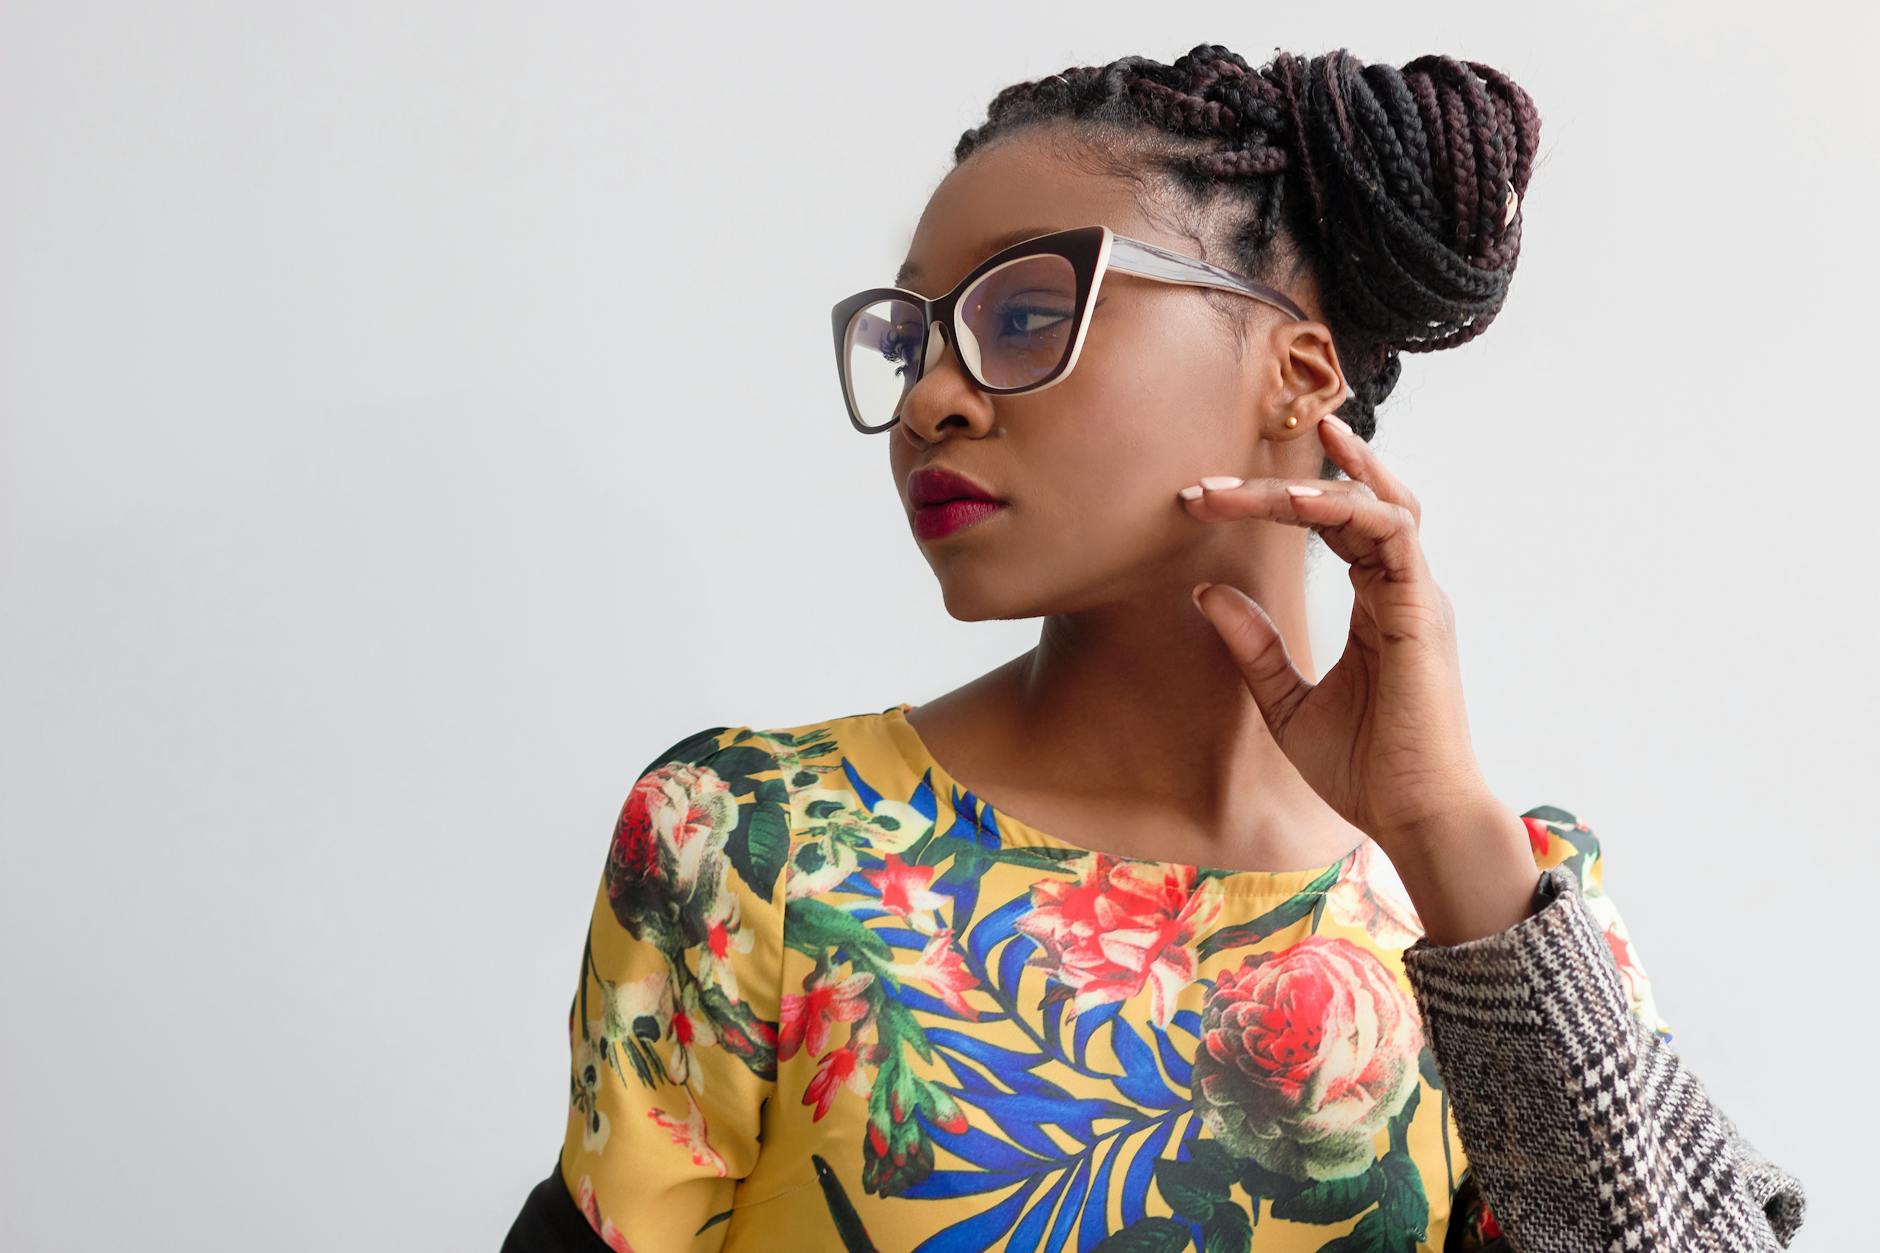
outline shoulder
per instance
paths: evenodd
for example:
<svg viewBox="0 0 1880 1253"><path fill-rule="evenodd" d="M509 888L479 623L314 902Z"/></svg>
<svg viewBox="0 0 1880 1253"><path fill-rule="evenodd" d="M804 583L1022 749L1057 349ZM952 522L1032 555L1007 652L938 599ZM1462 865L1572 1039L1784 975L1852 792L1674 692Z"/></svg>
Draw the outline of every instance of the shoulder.
<svg viewBox="0 0 1880 1253"><path fill-rule="evenodd" d="M844 776L854 758L873 760L883 740L878 713L852 713L787 726L713 725L691 731L654 756L639 772L620 808L608 862L607 890L617 904L647 889L690 894L700 874L733 871L752 896L773 901L794 842L804 832L820 798L853 795Z"/></svg>

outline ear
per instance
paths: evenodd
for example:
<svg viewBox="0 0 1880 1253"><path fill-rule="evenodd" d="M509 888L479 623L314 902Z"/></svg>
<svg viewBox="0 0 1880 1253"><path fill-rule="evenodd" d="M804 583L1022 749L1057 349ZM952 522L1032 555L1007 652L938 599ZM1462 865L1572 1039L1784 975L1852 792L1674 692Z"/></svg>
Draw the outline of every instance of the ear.
<svg viewBox="0 0 1880 1253"><path fill-rule="evenodd" d="M1274 329L1272 345L1278 375L1274 403L1277 411L1298 413L1302 418L1315 417L1335 411L1345 400L1349 390L1330 329L1322 320L1287 321Z"/></svg>

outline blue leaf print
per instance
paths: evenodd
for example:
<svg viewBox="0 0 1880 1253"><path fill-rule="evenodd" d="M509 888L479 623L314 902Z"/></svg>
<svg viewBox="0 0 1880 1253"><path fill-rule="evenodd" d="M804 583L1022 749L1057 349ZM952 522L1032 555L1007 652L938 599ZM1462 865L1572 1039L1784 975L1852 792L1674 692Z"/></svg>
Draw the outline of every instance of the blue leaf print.
<svg viewBox="0 0 1880 1253"><path fill-rule="evenodd" d="M1033 1177L997 1206L938 1232L918 1246L914 1253L984 1253L1003 1235L1015 1220L1020 1209L1041 1182L1040 1177Z"/></svg>
<svg viewBox="0 0 1880 1253"><path fill-rule="evenodd" d="M1087 1151L1080 1159L1048 1239L1046 1247L1051 1250L1062 1249L1070 1234L1071 1226L1087 1202L1090 1183L1091 1153Z"/></svg>
<svg viewBox="0 0 1880 1253"><path fill-rule="evenodd" d="M1091 1249L1109 1234L1106 1202L1113 1165L1124 1149L1124 1138L1119 1136L1110 1140L1108 1150L1095 1174L1092 1189L1100 1203L1086 1208L1079 1226L1078 1239L1080 1253ZM1097 1151L1103 1153L1101 1146Z"/></svg>
<svg viewBox="0 0 1880 1253"><path fill-rule="evenodd" d="M1085 1057L1089 1037L1101 1026L1117 1016L1123 1008L1121 1001L1113 1001L1077 1015L1073 1041L1074 1064L1081 1069L1085 1067Z"/></svg>
<svg viewBox="0 0 1880 1253"><path fill-rule="evenodd" d="M1164 1109L1186 1104L1185 1099L1176 1096L1162 1080L1154 1055L1124 1018L1114 1015L1110 1020L1112 1046L1124 1072L1113 1079L1118 1089L1128 1098L1147 1108Z"/></svg>
<svg viewBox="0 0 1880 1253"><path fill-rule="evenodd" d="M1163 1116L1139 1144L1125 1175L1122 1198L1122 1220L1125 1228L1144 1217L1147 1190L1157 1160L1172 1131L1175 1115L1171 1114Z"/></svg>
<svg viewBox="0 0 1880 1253"><path fill-rule="evenodd" d="M1068 1173L1060 1173L1057 1180L1030 1208L1013 1233L1006 1247L1006 1253L1034 1253L1057 1199L1063 1192L1070 1177Z"/></svg>
<svg viewBox="0 0 1880 1253"><path fill-rule="evenodd" d="M1170 1080L1177 1088L1186 1091L1192 1087L1192 1062L1181 1054L1161 1027L1150 1024L1156 1040L1159 1055Z"/></svg>
<svg viewBox="0 0 1880 1253"><path fill-rule="evenodd" d="M970 1126L963 1132L951 1133L930 1123L930 1136L937 1147L945 1149L982 1170L1007 1173L1013 1177L1034 1173L1049 1166L1050 1162L1021 1150L1006 1141Z"/></svg>
<svg viewBox="0 0 1880 1253"><path fill-rule="evenodd" d="M919 953L926 947L930 937L912 929L896 927L878 927L873 929L878 936L891 946L910 950ZM947 1016L956 1017L951 1011L947 1011ZM861 911L855 911L859 917Z"/></svg>
<svg viewBox="0 0 1880 1253"><path fill-rule="evenodd" d="M1037 948L1035 941L1028 936L1020 935L1008 942L1000 958L999 971L999 984L1015 999L1026 958Z"/></svg>
<svg viewBox="0 0 1880 1253"><path fill-rule="evenodd" d="M882 795L865 782L851 761L845 755L841 761L841 767L851 787L855 792L863 808L872 811ZM931 820L933 812L929 809L922 812ZM915 808L921 808L916 801ZM932 794L929 789L930 804Z"/></svg>
<svg viewBox="0 0 1880 1253"><path fill-rule="evenodd" d="M968 951L976 963L983 969L988 965L990 952L993 947L1016 934L1016 922L1032 908L1028 895L1015 898L978 921L972 928L967 940Z"/></svg>
<svg viewBox="0 0 1880 1253"><path fill-rule="evenodd" d="M1026 1176L1012 1172L935 1170L921 1180L910 1185L901 1195L910 1199L944 1199L995 1191L1018 1182Z"/></svg>
<svg viewBox="0 0 1880 1253"><path fill-rule="evenodd" d="M1026 1071L1047 1060L1044 1056L1024 1053L998 1046L951 1028L935 1027L928 1030L928 1038L937 1045L961 1054L988 1067L996 1076L1009 1082L1015 1078L1014 1071Z"/></svg>

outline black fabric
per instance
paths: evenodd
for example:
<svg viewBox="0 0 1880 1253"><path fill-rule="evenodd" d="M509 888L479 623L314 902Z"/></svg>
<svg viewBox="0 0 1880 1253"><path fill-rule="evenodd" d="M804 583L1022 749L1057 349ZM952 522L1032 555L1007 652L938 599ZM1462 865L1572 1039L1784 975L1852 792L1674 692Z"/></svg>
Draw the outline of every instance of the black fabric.
<svg viewBox="0 0 1880 1253"><path fill-rule="evenodd" d="M535 1185L528 1194L501 1247L500 1253L610 1253L606 1245L593 1230L569 1193L560 1173L559 1152L555 1165L547 1177Z"/></svg>

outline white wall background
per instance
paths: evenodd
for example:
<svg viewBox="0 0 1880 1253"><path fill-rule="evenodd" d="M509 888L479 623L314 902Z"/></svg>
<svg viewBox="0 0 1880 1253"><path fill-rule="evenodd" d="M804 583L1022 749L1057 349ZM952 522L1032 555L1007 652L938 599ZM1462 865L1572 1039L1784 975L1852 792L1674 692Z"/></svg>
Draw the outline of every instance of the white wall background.
<svg viewBox="0 0 1880 1253"><path fill-rule="evenodd" d="M1876 174L1872 12L1825 5L1370 3L1335 6L956 4L884 20L880 7L328 2L316 5L9 0L0 9L0 1236L5 1248L492 1248L558 1148L566 1109L565 1015L606 839L633 773L681 734L715 723L790 724L934 696L1029 646L1037 624L953 622L899 514L882 444L849 431L835 392L825 310L837 296L888 277L958 135L1004 84L1137 51L1166 61L1207 40L1251 58L1347 46L1373 63L1441 51L1503 67L1534 94L1545 122L1512 302L1488 335L1459 352L1409 357L1377 445L1426 503L1425 544L1459 614L1476 746L1507 801L1563 804L1590 821L1682 1054L1755 1140L1810 1187L1805 1249L1860 1248L1871 1236L1874 847L1864 806L1876 742L1873 336ZM1350 593L1340 562L1319 554L1316 655L1335 658ZM865 597L872 626L859 638L844 605Z"/></svg>

